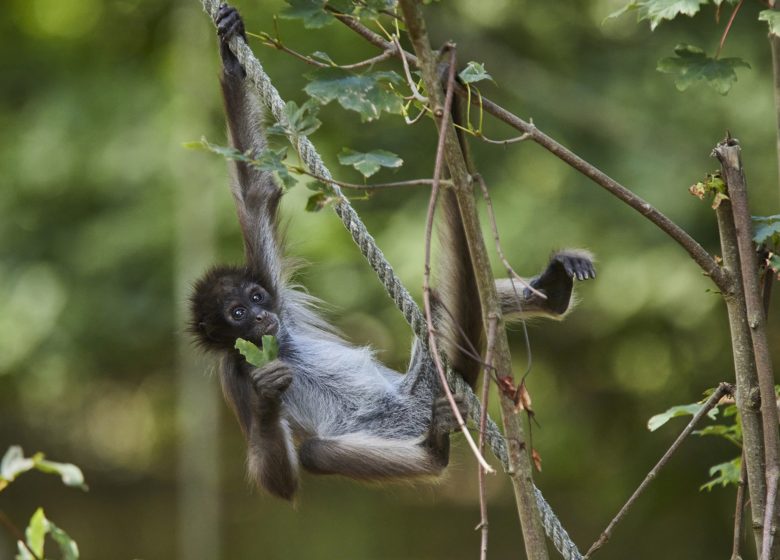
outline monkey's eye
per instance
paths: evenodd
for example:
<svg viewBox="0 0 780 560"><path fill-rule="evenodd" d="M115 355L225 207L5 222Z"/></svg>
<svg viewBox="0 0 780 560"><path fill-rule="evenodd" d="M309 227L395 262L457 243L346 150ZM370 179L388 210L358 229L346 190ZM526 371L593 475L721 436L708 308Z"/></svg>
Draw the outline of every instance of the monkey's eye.
<svg viewBox="0 0 780 560"><path fill-rule="evenodd" d="M261 303L265 300L264 296L261 292L257 292L253 294L252 294L251 298L250 298L253 303Z"/></svg>
<svg viewBox="0 0 780 560"><path fill-rule="evenodd" d="M232 318L238 321L242 320L246 315L246 309L242 307L235 307L231 312L231 314Z"/></svg>

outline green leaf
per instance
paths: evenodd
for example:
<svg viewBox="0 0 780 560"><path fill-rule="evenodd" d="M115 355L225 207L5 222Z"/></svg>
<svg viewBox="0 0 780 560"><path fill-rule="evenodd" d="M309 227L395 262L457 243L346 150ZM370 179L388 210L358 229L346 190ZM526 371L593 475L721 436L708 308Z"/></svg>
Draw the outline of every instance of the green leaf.
<svg viewBox="0 0 780 560"><path fill-rule="evenodd" d="M293 187L298 182L291 173L285 161L287 156L287 147L276 149L267 148L261 152L255 160L249 160L250 164L260 170L274 173L279 179L286 189Z"/></svg>
<svg viewBox="0 0 780 560"><path fill-rule="evenodd" d="M51 536L58 546L60 551L62 560L79 560L79 550L76 542L63 530L54 524L49 522Z"/></svg>
<svg viewBox="0 0 780 560"><path fill-rule="evenodd" d="M708 0L636 0L630 2L618 10L608 15L607 19L616 18L628 12L636 11L638 21L649 20L651 30L654 30L663 20L672 20L679 15L694 16L700 9L700 7L708 2Z"/></svg>
<svg viewBox="0 0 780 560"><path fill-rule="evenodd" d="M379 17L382 11L393 11L396 5L396 0L366 0L363 6L357 4L356 15L361 18L374 19Z"/></svg>
<svg viewBox="0 0 780 560"><path fill-rule="evenodd" d="M338 156L339 162L343 165L351 165L366 178L370 177L378 171L381 167L396 168L403 165L403 160L394 153L384 150L375 150L365 153L352 150L344 147Z"/></svg>
<svg viewBox="0 0 780 560"><path fill-rule="evenodd" d="M279 349L277 339L271 335L264 335L262 338L262 349L257 347L254 343L238 337L235 343L235 347L245 358L247 362L256 367L262 367L277 358Z"/></svg>
<svg viewBox="0 0 780 560"><path fill-rule="evenodd" d="M709 475L714 478L701 486L699 490L706 490L710 491L718 484L724 487L731 484L735 485L739 484L741 467L741 457L737 457L731 461L712 466L709 471Z"/></svg>
<svg viewBox="0 0 780 560"><path fill-rule="evenodd" d="M289 5L281 12L280 17L284 19L302 19L305 28L313 29L320 28L330 24L334 21L334 17L324 9L327 2L326 0L286 0Z"/></svg>
<svg viewBox="0 0 780 560"><path fill-rule="evenodd" d="M318 212L324 208L324 207L333 199L323 192L318 192L308 198L307 203L305 209L308 212Z"/></svg>
<svg viewBox="0 0 780 560"><path fill-rule="evenodd" d="M18 475L35 468L35 461L31 458L25 458L21 446L10 446L0 462L0 490L2 490L7 484L15 479ZM2 484L3 480L6 484Z"/></svg>
<svg viewBox="0 0 780 560"><path fill-rule="evenodd" d="M664 73L676 74L675 83L678 90L683 91L699 81L703 81L723 95L727 94L737 79L736 68L750 68L750 64L739 58L715 59L706 55L703 50L694 46L681 44L675 47L676 57L670 57L662 59L658 62L657 70Z"/></svg>
<svg viewBox="0 0 780 560"><path fill-rule="evenodd" d="M699 430L695 430L693 433L700 436L715 436L720 437L740 447L742 444L742 436L740 426L736 422L731 425L719 425L721 424L707 426Z"/></svg>
<svg viewBox="0 0 780 560"><path fill-rule="evenodd" d="M647 426L650 431L655 431L673 418L681 416L694 416L703 406L703 404L697 403L685 405L680 405L672 407L663 413L655 415L648 420ZM713 408L706 415L712 419L715 419L718 412L718 408Z"/></svg>
<svg viewBox="0 0 780 560"><path fill-rule="evenodd" d="M312 80L305 88L306 93L324 105L336 99L342 107L359 113L363 122L374 120L380 117L382 112L401 114L403 105L402 98L390 88L390 84L397 84L401 82L400 76L394 72L371 72L363 74L352 74L344 70L336 68L329 68L315 71L308 77Z"/></svg>
<svg viewBox="0 0 780 560"><path fill-rule="evenodd" d="M780 214L776 215L763 217L759 216L752 216L754 230L753 241L758 244L767 243L767 244L780 245Z"/></svg>
<svg viewBox="0 0 780 560"><path fill-rule="evenodd" d="M289 137L304 136L310 135L320 127L321 123L316 117L319 110L319 106L315 100L310 99L300 107L293 101L289 101L285 104L284 113L284 120L286 123L279 122L268 128L266 132L271 135L275 134Z"/></svg>
<svg viewBox="0 0 780 560"><path fill-rule="evenodd" d="M320 51L315 51L309 56L312 58L333 66L337 66L335 62L326 52Z"/></svg>
<svg viewBox="0 0 780 560"><path fill-rule="evenodd" d="M48 532L49 528L49 523L45 516L43 509L39 507L33 514L25 531L25 540L30 550L39 558L44 558L44 546L45 536Z"/></svg>
<svg viewBox="0 0 780 560"><path fill-rule="evenodd" d="M84 481L84 477L80 468L74 464L49 461L41 459L37 463L36 468L41 472L57 474L61 477L63 483L68 486L78 487L86 491L88 488Z"/></svg>
<svg viewBox="0 0 780 560"><path fill-rule="evenodd" d="M192 149L199 149L208 151L220 155L226 159L250 163L254 161L249 155L229 146L223 146L210 143L204 136L200 141L187 142L183 144L184 147Z"/></svg>
<svg viewBox="0 0 780 560"><path fill-rule="evenodd" d="M764 10L759 13L758 19L761 21L765 21L768 23L769 29L770 34L776 36L780 36L780 11L773 10L769 9L770 10Z"/></svg>
<svg viewBox="0 0 780 560"><path fill-rule="evenodd" d="M482 63L472 61L467 64L467 67L458 74L460 81L465 84L469 84L484 80L494 81L491 75L487 73Z"/></svg>

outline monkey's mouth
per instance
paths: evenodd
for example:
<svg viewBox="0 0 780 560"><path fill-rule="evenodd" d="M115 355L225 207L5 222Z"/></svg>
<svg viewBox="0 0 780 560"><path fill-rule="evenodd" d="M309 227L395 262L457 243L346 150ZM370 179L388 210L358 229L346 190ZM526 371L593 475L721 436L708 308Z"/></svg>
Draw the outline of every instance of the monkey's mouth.
<svg viewBox="0 0 780 560"><path fill-rule="evenodd" d="M269 316L257 324L255 330L257 341L256 345L262 349L262 337L265 335L269 335L276 336L279 328L279 322L275 317Z"/></svg>

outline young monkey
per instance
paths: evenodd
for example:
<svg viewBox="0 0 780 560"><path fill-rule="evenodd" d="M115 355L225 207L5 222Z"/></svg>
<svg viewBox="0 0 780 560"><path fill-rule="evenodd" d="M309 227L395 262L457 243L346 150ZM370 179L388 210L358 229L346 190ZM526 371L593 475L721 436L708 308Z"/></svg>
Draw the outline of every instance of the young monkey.
<svg viewBox="0 0 780 560"><path fill-rule="evenodd" d="M429 358L415 342L408 372L404 375L379 363L368 348L353 347L335 333L333 328L317 314L315 300L290 285L278 225L278 208L282 192L271 174L239 162L231 162L233 195L244 240L246 264L239 266L216 266L195 283L191 304L191 330L205 349L221 354L220 378L225 398L236 416L247 441L249 475L270 494L290 500L297 490L299 467L316 474L337 474L361 480L377 481L439 475L449 461L449 434L456 426L451 410L430 370ZM231 145L241 152L260 153L266 144L257 102L245 80L245 71L227 46L233 36L245 37L243 21L235 9L223 4L219 9L217 25L222 63L222 89ZM474 333L480 325L481 313L455 197L443 198L445 221L440 227L448 281L439 288L440 300L448 312L439 312L439 321L463 326L457 332ZM588 253L570 251L556 254L545 271L530 283L548 296L546 300L504 281L499 285L504 313L521 311L550 316L561 316L569 307L573 278L584 279L596 276ZM250 365L233 346L239 336L260 346L265 334L275 334L279 345L278 359L260 368ZM474 386L477 368L472 366L467 381ZM446 349L455 362L457 348Z"/></svg>

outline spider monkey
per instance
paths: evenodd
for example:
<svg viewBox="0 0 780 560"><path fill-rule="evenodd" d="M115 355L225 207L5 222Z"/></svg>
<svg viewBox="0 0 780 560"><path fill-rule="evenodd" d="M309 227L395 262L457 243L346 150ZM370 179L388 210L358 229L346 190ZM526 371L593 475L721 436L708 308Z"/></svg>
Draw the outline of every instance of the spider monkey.
<svg viewBox="0 0 780 560"><path fill-rule="evenodd" d="M240 162L232 162L232 190L245 247L245 265L213 267L196 282L191 300L191 329L202 347L221 355L220 378L224 396L235 414L248 444L248 472L257 484L275 496L291 500L298 487L299 468L318 474L337 474L368 482L440 475L449 461L449 434L456 426L451 410L430 370L430 359L416 341L406 375L380 364L368 348L356 347L344 341L316 311L316 300L291 285L277 216L282 191L271 174ZM463 326L454 336L479 341L481 320L478 297L455 196L443 197L445 220L440 228L445 265L437 301L448 313L438 313L439 321ZM223 4L219 9L217 25L222 65L221 83L231 145L241 152L259 153L267 146L256 98L245 82L246 73L227 45L233 36L245 37L243 21L236 9ZM544 272L529 282L548 297L543 300L524 287L502 280L498 286L504 313L561 316L568 310L574 280L595 277L591 258L585 251L556 252ZM233 345L239 336L261 347L264 334L275 334L279 347L278 358L260 368L248 364ZM444 350L472 387L480 364L457 351L457 340ZM462 398L457 397L458 407L465 409Z"/></svg>

